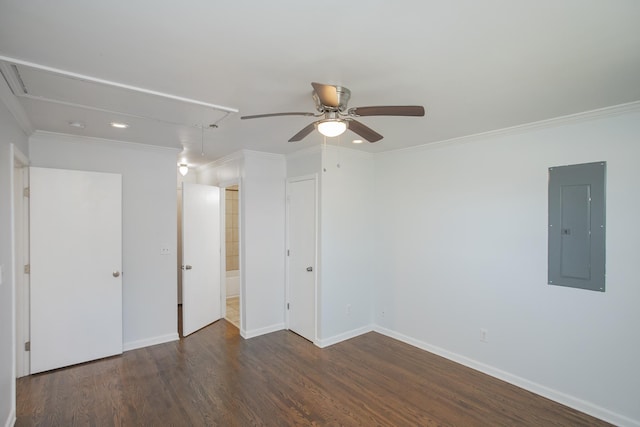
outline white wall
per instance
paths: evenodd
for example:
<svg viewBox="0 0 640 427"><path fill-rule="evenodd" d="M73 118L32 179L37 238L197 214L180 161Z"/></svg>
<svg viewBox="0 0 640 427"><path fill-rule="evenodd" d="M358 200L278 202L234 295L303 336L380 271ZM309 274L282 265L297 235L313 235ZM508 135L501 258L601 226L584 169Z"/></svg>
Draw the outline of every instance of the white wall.
<svg viewBox="0 0 640 427"><path fill-rule="evenodd" d="M285 161L284 156L244 150L235 154L198 169L198 183L213 185L225 185L239 182L240 190L240 235L241 309L241 333L243 337L248 338L284 328L284 303L285 235L284 231L285 213Z"/></svg>
<svg viewBox="0 0 640 427"><path fill-rule="evenodd" d="M14 250L12 242L12 216L13 208L12 189L14 162L11 145L15 143L15 148L27 156L27 137L20 128L14 118L4 104L0 101L0 264L2 271L0 290L0 425L12 425L15 418L15 349L14 336L15 326L14 303L14 267L13 262Z"/></svg>
<svg viewBox="0 0 640 427"><path fill-rule="evenodd" d="M320 195L319 200L318 313L318 345L324 347L371 330L372 326L372 295L374 290L373 273L373 238L374 216L373 155L341 147L319 145L287 156L287 178L318 174Z"/></svg>
<svg viewBox="0 0 640 427"><path fill-rule="evenodd" d="M285 189L286 164L284 156L245 151L243 180L241 190L241 249L242 253L241 258L246 268L241 273L245 282L246 331L249 336L284 329L285 291Z"/></svg>
<svg viewBox="0 0 640 427"><path fill-rule="evenodd" d="M177 150L113 141L90 139L68 135L41 133L36 132L29 141L32 166L119 173L123 176L123 337L125 350L177 339L177 307L176 164ZM160 249L164 246L170 247L170 255L160 255Z"/></svg>
<svg viewBox="0 0 640 427"><path fill-rule="evenodd" d="M320 175L320 209L319 226L320 230L319 309L320 313L318 334L321 346L326 346L370 330L372 326L372 296L375 291L373 238L374 218L377 207L374 199L375 189L372 184L374 177L374 162L371 154L344 148L325 146L322 158L322 171Z"/></svg>
<svg viewBox="0 0 640 427"><path fill-rule="evenodd" d="M317 145L310 148L300 150L286 156L286 174L287 178L293 178L317 174L320 176L322 165L322 158L323 154L321 145Z"/></svg>
<svg viewBox="0 0 640 427"><path fill-rule="evenodd" d="M553 122L543 126L377 155L375 160L376 214L375 239L377 243L375 318L379 330L621 425L640 425L640 334L639 284L640 224L640 110L632 111L615 115ZM547 285L547 171L550 166L607 161L607 233L606 240L607 280L605 293ZM488 343L480 342L480 328L488 329Z"/></svg>

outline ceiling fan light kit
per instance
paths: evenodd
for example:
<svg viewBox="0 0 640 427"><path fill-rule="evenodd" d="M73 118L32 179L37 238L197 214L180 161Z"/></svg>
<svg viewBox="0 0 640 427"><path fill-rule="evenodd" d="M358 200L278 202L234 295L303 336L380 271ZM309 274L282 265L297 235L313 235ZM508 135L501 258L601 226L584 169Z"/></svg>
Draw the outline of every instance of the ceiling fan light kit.
<svg viewBox="0 0 640 427"><path fill-rule="evenodd" d="M342 120L338 119L327 119L316 122L316 126L319 132L323 135L327 137L335 137L340 135L344 133L348 127L346 122Z"/></svg>
<svg viewBox="0 0 640 427"><path fill-rule="evenodd" d="M291 138L289 142L300 141L316 129L323 135L327 137L335 137L341 135L348 129L369 142L375 142L381 140L383 136L354 118L365 116L404 116L423 117L425 113L423 106L378 106L347 108L351 93L347 87L315 83L311 83L313 90L313 96L318 114L303 112L271 113L246 116L241 116L242 120L268 117L297 115L317 117L321 119L308 125Z"/></svg>

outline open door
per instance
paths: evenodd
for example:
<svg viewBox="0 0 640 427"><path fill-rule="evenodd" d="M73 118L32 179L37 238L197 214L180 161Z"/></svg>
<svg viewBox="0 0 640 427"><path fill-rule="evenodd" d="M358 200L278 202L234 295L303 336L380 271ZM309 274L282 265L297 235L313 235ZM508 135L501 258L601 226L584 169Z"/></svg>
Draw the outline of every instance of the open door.
<svg viewBox="0 0 640 427"><path fill-rule="evenodd" d="M182 314L183 336L187 336L221 318L221 262L220 189L217 187L197 184L183 183L182 224Z"/></svg>
<svg viewBox="0 0 640 427"><path fill-rule="evenodd" d="M41 168L30 168L30 210L31 292L30 296L31 314L31 374L122 353L122 214L121 175L117 174Z"/></svg>

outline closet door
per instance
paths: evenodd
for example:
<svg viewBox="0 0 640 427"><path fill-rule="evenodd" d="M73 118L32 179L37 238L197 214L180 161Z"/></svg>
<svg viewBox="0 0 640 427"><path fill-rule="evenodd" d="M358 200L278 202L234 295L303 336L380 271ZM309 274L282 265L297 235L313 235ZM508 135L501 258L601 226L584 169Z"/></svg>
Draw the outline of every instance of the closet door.
<svg viewBox="0 0 640 427"><path fill-rule="evenodd" d="M30 190L31 340L31 374L122 353L122 213L121 176L116 174L41 168L30 168Z"/></svg>
<svg viewBox="0 0 640 427"><path fill-rule="evenodd" d="M314 343L316 336L316 189L316 182L314 178L288 182L288 210L287 223L288 245L288 328Z"/></svg>

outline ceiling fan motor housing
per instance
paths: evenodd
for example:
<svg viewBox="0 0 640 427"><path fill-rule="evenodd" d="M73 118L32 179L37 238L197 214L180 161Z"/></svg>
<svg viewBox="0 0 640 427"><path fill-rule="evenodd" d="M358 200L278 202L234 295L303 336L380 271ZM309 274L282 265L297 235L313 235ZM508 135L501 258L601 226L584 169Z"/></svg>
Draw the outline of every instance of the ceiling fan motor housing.
<svg viewBox="0 0 640 427"><path fill-rule="evenodd" d="M316 108L318 111L323 113L336 111L343 112L347 111L347 106L351 96L351 92L348 88L340 86L330 86L336 90L331 94L336 97L332 100L331 105L323 104L318 94L314 89L313 96L314 100L316 104Z"/></svg>

